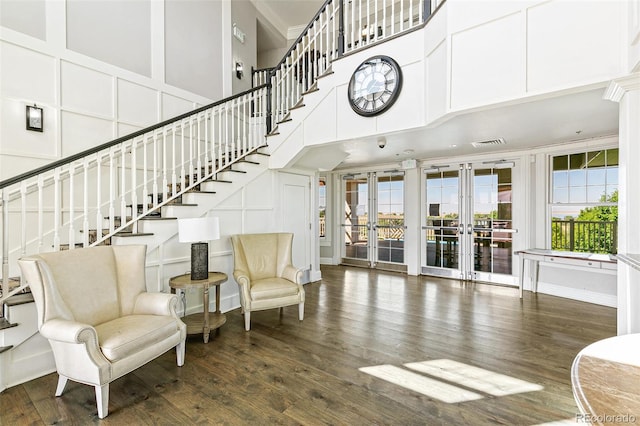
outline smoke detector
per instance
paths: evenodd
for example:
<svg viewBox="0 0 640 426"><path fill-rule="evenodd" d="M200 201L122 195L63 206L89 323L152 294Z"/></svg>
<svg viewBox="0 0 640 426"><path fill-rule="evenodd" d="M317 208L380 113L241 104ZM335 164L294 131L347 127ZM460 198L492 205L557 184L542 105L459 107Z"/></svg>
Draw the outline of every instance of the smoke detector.
<svg viewBox="0 0 640 426"><path fill-rule="evenodd" d="M501 145L506 144L505 140L502 138L497 138L497 139L482 141L474 142L470 144L474 147L477 148L494 145Z"/></svg>

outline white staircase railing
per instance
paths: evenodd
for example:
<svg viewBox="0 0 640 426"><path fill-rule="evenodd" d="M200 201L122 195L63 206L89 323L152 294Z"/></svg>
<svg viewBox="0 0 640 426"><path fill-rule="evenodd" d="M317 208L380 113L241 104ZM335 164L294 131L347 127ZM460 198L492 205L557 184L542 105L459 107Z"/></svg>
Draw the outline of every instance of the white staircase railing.
<svg viewBox="0 0 640 426"><path fill-rule="evenodd" d="M9 277L18 274L16 259L26 254L97 245L119 232L135 228L137 220L156 211L161 207L265 144L266 120L265 110L268 99L268 86L264 85L259 87L137 132L13 178L0 182L0 198L2 270L2 294L0 302L23 289L22 284L10 290Z"/></svg>
<svg viewBox="0 0 640 426"><path fill-rule="evenodd" d="M22 283L10 289L10 277L18 274L16 261L21 255L100 244L119 232L134 230L139 219L152 213L266 143L264 138L300 101L305 92L313 90L317 79L328 71L332 62L346 54L424 25L433 12L445 0L327 0L275 68L253 71L253 89L15 177L0 182L0 251L2 255L2 280L0 302L23 289Z"/></svg>

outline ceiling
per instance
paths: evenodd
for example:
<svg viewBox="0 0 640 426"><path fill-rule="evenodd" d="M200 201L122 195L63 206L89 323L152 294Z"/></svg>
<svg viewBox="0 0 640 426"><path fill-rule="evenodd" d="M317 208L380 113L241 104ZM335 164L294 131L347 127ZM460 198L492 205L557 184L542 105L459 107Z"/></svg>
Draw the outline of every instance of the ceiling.
<svg viewBox="0 0 640 426"><path fill-rule="evenodd" d="M343 169L364 167L383 164L398 164L404 159L433 160L433 164L444 164L448 158L493 153L495 160L502 159L501 153L609 136L618 135L618 103L602 99L605 87L587 91L517 104L510 104L455 116L432 127L419 128L381 136L332 143L316 147L306 152L295 164L300 167L317 167L320 158L329 158L327 168ZM474 147L471 143L504 138L505 144ZM380 149L378 142L382 136L386 141L386 146Z"/></svg>
<svg viewBox="0 0 640 426"><path fill-rule="evenodd" d="M288 33L292 32L297 34L296 29L300 30L307 25L317 12L324 2L323 0L251 0L251 1L260 14L264 16L264 20L259 19L257 30L258 53L273 49L288 47L287 42Z"/></svg>

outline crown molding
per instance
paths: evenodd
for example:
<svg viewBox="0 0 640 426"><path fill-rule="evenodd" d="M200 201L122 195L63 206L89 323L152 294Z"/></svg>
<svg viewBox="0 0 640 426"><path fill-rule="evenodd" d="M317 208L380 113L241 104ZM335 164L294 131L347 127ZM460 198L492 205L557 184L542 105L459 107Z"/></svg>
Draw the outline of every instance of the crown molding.
<svg viewBox="0 0 640 426"><path fill-rule="evenodd" d="M284 38L288 40L287 36L288 34L287 25L278 15L266 2L257 0L250 0L251 3L262 16L269 21L276 31Z"/></svg>
<svg viewBox="0 0 640 426"><path fill-rule="evenodd" d="M612 80L606 90L603 96L603 99L610 100L614 102L620 102L625 94L630 91L640 90L640 72L636 72L626 76Z"/></svg>

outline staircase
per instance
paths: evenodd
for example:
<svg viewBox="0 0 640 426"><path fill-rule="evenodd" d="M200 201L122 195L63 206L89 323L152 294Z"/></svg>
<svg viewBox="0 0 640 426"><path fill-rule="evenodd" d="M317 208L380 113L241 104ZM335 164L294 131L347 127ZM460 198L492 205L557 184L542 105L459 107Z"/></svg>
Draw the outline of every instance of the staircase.
<svg viewBox="0 0 640 426"><path fill-rule="evenodd" d="M321 79L332 75L332 62L353 51L378 43L424 24L439 1L404 0L345 2L341 0L327 0L283 58L274 68L257 71L254 76L255 88L20 175L0 182L0 201L2 269L0 332L0 390L54 370L48 344L38 335L35 309L26 284L20 281L17 260L24 255L99 245L146 244L149 266L170 241L177 239L177 218L201 216L268 171L269 153L281 143L281 130L295 123L295 111L305 107L305 99L322 90ZM155 291L168 291L160 277L155 284ZM155 261L154 267L162 269L164 263Z"/></svg>

